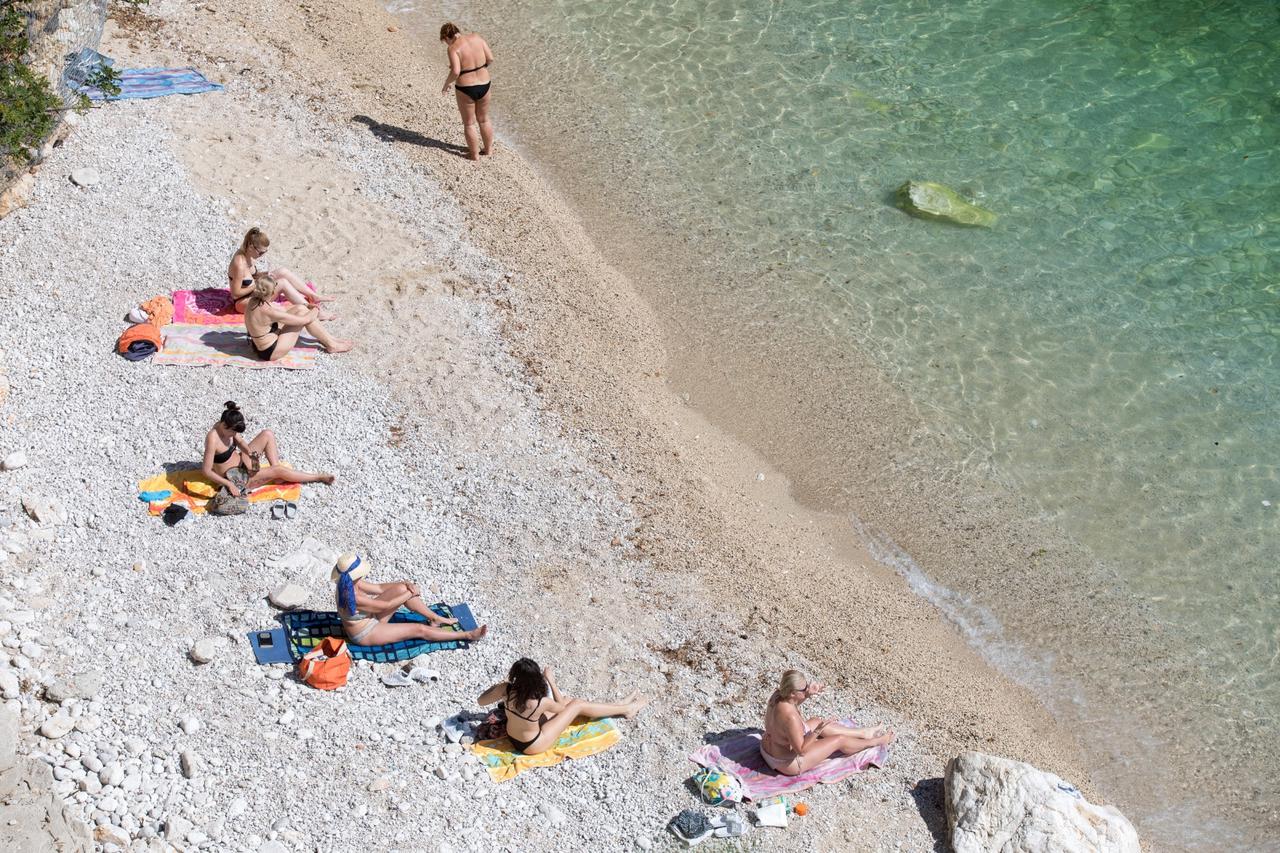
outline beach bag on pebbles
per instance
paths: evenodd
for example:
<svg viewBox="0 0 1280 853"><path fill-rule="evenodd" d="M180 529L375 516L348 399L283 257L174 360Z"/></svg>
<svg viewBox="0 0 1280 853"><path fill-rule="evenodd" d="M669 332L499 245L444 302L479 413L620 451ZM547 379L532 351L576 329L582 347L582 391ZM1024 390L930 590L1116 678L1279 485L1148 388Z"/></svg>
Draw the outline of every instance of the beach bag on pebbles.
<svg viewBox="0 0 1280 853"><path fill-rule="evenodd" d="M735 775L720 769L702 767L693 775L692 780L706 803L716 806L742 801L744 796L742 783Z"/></svg>
<svg viewBox="0 0 1280 853"><path fill-rule="evenodd" d="M245 487L249 479L249 474L242 466L227 470L226 476L240 491L240 496L232 496L225 487L219 489L217 493L206 503L205 509L209 514L223 516L242 514L248 511L249 502L245 493Z"/></svg>
<svg viewBox="0 0 1280 853"><path fill-rule="evenodd" d="M305 683L314 688L324 690L334 690L346 684L351 666L351 657L345 641L336 637L329 637L324 639L320 645L308 652L298 664L299 678Z"/></svg>

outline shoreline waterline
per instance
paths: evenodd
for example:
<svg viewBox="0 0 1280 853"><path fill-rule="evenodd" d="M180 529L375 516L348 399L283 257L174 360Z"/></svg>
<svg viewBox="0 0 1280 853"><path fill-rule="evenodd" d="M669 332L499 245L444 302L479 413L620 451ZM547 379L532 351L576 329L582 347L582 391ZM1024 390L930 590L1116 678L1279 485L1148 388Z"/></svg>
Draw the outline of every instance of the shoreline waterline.
<svg viewBox="0 0 1280 853"><path fill-rule="evenodd" d="M569 131L572 149L547 140L566 132L568 118L546 120L545 114L515 117L517 143L577 210L610 263L635 285L660 318L670 351L673 385L699 411L765 457L794 483L801 505L829 512L855 512L902 543L930 579L961 595L990 595L992 586L1022 574L1010 588L1014 595L1054 602L1021 621L1007 618L1002 626L1025 651L1056 661L1056 683L1041 672L1006 668L1036 691L1070 725L1111 727L1092 744L1090 760L1107 791L1161 830L1156 837L1172 846L1196 847L1230 838L1233 830L1206 817L1222 802L1245 824L1237 844L1266 837L1276 818L1269 793L1251 790L1267 773L1268 755L1240 755L1240 742L1215 743L1208 773L1202 767L1203 745L1180 736L1196 723L1190 714L1171 716L1144 698L1165 692L1161 684L1199 685L1202 696L1213 690L1205 664L1149 603L1126 588L1116 570L1058 526L1053 515L1019 493L1018 486L989 461L972 464L972 436L947 437L905 398L907 392L869 356L851 351L847 337L832 336L811 345L794 342L770 349L770 329L787 317L736 318L735 332L754 328L754 340L728 340L709 318L734 315L728 299L689 295L690 283L728 274L748 274L688 259L688 240L674 214L617 194L629 161L594 164L611 156L567 153L597 150ZM830 401L830 387L805 374L809 365L837 363L856 377L841 384L867 389L859 399ZM1089 636L1070 656L1055 648L1053 637ZM1091 673L1089 651L1106 648L1113 658ZM506 58L507 69L536 75L518 56ZM1139 706L1135 715L1108 713L1131 704ZM1199 809L1178 816L1168 803ZM1091 675L1108 682L1102 690L1087 682ZM849 432L871 448L854 448ZM1249 770L1241 774L1234 762L1241 758ZM821 459L805 451L823 447Z"/></svg>

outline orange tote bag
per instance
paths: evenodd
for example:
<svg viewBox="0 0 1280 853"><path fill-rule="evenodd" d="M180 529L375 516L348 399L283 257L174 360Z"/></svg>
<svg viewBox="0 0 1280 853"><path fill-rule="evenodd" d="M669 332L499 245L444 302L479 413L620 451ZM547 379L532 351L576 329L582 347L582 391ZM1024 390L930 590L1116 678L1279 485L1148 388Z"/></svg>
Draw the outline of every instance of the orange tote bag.
<svg viewBox="0 0 1280 853"><path fill-rule="evenodd" d="M300 679L314 688L324 690L333 690L346 684L351 665L351 657L344 639L329 636L318 646L307 653L298 665Z"/></svg>

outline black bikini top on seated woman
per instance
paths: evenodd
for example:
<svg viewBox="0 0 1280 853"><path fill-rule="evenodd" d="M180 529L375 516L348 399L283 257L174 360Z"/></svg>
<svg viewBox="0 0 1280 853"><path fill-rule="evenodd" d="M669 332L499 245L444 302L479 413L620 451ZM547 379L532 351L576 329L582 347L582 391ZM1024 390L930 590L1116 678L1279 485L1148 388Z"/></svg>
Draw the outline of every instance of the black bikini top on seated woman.
<svg viewBox="0 0 1280 853"><path fill-rule="evenodd" d="M517 749L522 753L529 748L536 739L541 736L543 725L550 720L550 716L546 714L541 714L537 720L515 711L513 707L505 703L499 703L505 706L504 710L528 722L537 724L538 728L538 732L533 739L522 741L507 733L508 738Z"/></svg>
<svg viewBox="0 0 1280 853"><path fill-rule="evenodd" d="M233 438L224 451L215 454L212 461L216 464L223 464L227 462L236 451L236 446Z"/></svg>

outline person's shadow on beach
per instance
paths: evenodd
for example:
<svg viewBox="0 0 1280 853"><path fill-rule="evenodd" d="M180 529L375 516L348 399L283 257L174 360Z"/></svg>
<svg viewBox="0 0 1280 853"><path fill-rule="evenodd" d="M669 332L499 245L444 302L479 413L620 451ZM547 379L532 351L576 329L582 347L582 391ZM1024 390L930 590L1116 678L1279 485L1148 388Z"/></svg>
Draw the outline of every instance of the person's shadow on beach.
<svg viewBox="0 0 1280 853"><path fill-rule="evenodd" d="M227 355L240 357L254 363L260 363L251 346L247 334L242 330L218 330L205 332L200 337L201 343L210 348ZM290 352L310 349L320 349L319 344L312 338L303 335L298 341Z"/></svg>
<svg viewBox="0 0 1280 853"><path fill-rule="evenodd" d="M356 115L352 117L353 122L365 125L376 138L384 142L402 142L429 148L434 148L461 156L467 156L468 150L464 145L453 144L429 137L415 131L379 122L367 115Z"/></svg>

